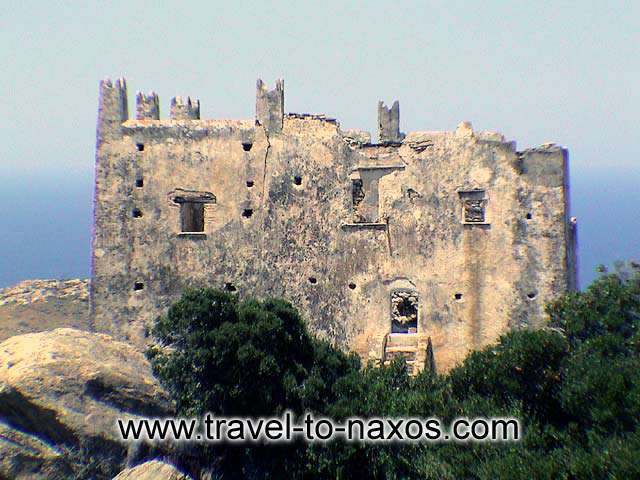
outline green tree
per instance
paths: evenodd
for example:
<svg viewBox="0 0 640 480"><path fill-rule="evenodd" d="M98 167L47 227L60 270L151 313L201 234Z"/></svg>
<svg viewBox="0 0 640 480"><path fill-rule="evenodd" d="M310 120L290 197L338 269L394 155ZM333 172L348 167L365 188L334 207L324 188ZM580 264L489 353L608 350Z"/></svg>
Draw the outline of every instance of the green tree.
<svg viewBox="0 0 640 480"><path fill-rule="evenodd" d="M497 344L476 352L472 352L461 365L450 372L449 378L454 396L462 400L474 394L490 398L498 405L507 406L514 403L522 405L523 410L532 417L544 422L560 423L564 421L560 408L557 393L561 380L561 365L568 352L568 343L561 333L553 331L523 331L510 332L499 339Z"/></svg>
<svg viewBox="0 0 640 480"><path fill-rule="evenodd" d="M199 416L208 412L219 415L255 417L281 415L287 410L299 414L309 407L322 411L332 399L332 385L336 378L358 370L359 364L355 356L348 356L311 336L297 311L285 301L270 299L261 302L254 300L239 301L237 296L213 289L189 289L171 306L166 314L157 319L152 331L156 344L147 351L154 371L176 401L177 414L187 416ZM304 445L273 446L267 447L241 445L234 448L228 446L217 450L221 468L228 478L281 478L282 474L299 475L304 468ZM212 455L208 450L203 456Z"/></svg>
<svg viewBox="0 0 640 480"><path fill-rule="evenodd" d="M277 415L288 409L298 414L308 410L340 421L350 417L389 417L412 416L440 418L446 426L455 417L518 417L525 435L520 442L505 444L477 443L349 443L337 440L324 444L299 444L280 447L243 447L216 451L224 478L387 479L456 479L536 478L545 479L638 478L640 470L640 322L640 267L636 264L618 265L614 273L601 275L586 291L562 295L547 306L551 328L535 331L513 331L501 337L496 343L471 354L447 375L425 371L416 376L409 375L402 359L385 366L360 369L357 360L310 336L296 310L283 300L240 301L234 296L211 289L190 290L156 323L153 333L159 343L148 352L156 372L176 400L180 414L198 415L208 411L228 415Z"/></svg>

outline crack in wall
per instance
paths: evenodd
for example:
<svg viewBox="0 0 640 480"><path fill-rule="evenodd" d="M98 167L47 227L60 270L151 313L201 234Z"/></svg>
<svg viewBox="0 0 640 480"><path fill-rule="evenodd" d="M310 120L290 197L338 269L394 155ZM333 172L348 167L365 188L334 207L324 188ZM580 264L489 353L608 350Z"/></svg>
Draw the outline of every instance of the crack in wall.
<svg viewBox="0 0 640 480"><path fill-rule="evenodd" d="M267 143L267 147L265 151L263 170L262 199L262 206L265 206L266 183L267 165L267 161L269 153L271 148L271 144L269 139L269 135L267 130L262 124L261 127L263 129Z"/></svg>
<svg viewBox="0 0 640 480"><path fill-rule="evenodd" d="M387 243L389 251L389 255L392 256L393 254L391 239L389 223L389 217L385 217L386 227L386 231Z"/></svg>
<svg viewBox="0 0 640 480"><path fill-rule="evenodd" d="M261 207L263 211L261 216L261 220L263 227L258 235L260 248L259 257L260 259L259 276L264 279L264 273L267 269L267 259L266 250L267 235L264 226L265 217L264 210L266 207L266 183L268 155L269 155L271 147L268 130L264 125L260 124L261 127L264 133L267 144L267 148L265 150L263 165L262 193L261 200Z"/></svg>

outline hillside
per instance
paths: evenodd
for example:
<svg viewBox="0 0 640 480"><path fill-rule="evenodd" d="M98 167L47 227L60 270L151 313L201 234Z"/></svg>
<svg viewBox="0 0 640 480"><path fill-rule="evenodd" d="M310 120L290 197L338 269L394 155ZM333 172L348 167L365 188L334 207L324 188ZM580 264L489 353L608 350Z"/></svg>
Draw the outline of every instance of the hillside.
<svg viewBox="0 0 640 480"><path fill-rule="evenodd" d="M27 333L32 333L64 327L70 327L88 331L89 323L89 304L88 300L89 286L89 279L71 279L69 280L25 280L14 286L0 290L0 342L12 336Z"/></svg>

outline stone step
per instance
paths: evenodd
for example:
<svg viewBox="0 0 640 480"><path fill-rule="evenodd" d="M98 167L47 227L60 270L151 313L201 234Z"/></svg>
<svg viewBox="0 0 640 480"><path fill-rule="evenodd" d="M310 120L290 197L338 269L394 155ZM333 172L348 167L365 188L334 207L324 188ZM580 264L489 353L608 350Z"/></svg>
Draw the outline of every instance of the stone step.
<svg viewBox="0 0 640 480"><path fill-rule="evenodd" d="M416 361L417 357L417 351L414 349L394 349L390 350L385 350L385 361L389 361L398 356L404 358L407 363Z"/></svg>
<svg viewBox="0 0 640 480"><path fill-rule="evenodd" d="M407 367L408 371L409 374L412 375L417 372L418 362L415 360L405 360L405 363ZM387 366L391 363L391 359L383 361L383 365Z"/></svg>
<svg viewBox="0 0 640 480"><path fill-rule="evenodd" d="M401 345L397 346L387 346L385 350L385 353L401 352L417 352L417 346L404 345Z"/></svg>
<svg viewBox="0 0 640 480"><path fill-rule="evenodd" d="M410 366L416 365L419 362L416 360L405 360L405 363ZM388 359L384 361L383 364L386 365L390 364L392 359Z"/></svg>
<svg viewBox="0 0 640 480"><path fill-rule="evenodd" d="M386 344L388 346L400 346L404 345L411 346L417 346L419 340L417 335L390 335L387 337Z"/></svg>

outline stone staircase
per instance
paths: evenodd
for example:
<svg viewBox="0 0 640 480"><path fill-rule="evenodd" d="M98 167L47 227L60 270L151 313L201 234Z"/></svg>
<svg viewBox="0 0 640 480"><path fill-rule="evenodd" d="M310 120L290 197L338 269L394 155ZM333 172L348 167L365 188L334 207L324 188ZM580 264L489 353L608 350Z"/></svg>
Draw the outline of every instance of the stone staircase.
<svg viewBox="0 0 640 480"><path fill-rule="evenodd" d="M418 372L424 364L424 353L420 351L421 341L421 336L416 334L389 334L385 337L384 348L384 353L383 364L388 365L395 357L400 357L404 358L409 370L410 375Z"/></svg>

